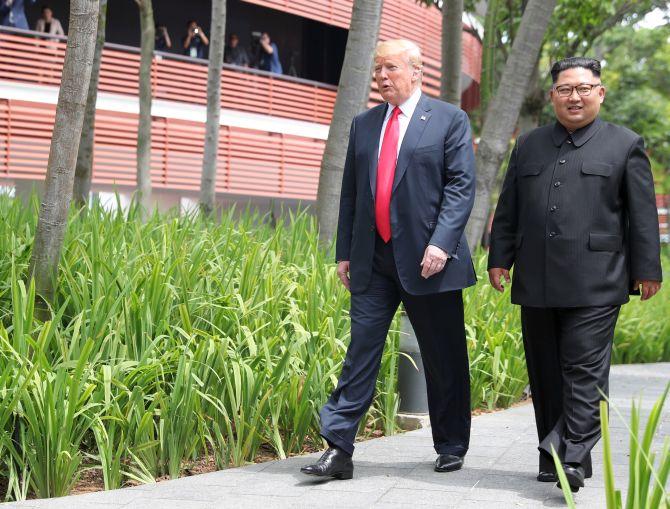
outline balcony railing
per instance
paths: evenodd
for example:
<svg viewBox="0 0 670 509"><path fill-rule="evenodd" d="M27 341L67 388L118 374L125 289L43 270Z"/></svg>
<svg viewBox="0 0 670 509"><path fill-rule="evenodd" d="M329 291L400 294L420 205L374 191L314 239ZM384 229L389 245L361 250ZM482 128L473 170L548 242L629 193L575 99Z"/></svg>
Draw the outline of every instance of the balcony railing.
<svg viewBox="0 0 670 509"><path fill-rule="evenodd" d="M242 111L325 124L330 122L337 89L331 85L267 72L224 64L222 75L222 107ZM67 38L51 36L45 40L44 34L2 27L0 31L0 80L8 80L41 85L59 86ZM157 52L151 64L153 98L202 105L206 105L207 75L207 61ZM140 58L139 48L108 44L104 47L101 64L99 91L132 96L137 96Z"/></svg>

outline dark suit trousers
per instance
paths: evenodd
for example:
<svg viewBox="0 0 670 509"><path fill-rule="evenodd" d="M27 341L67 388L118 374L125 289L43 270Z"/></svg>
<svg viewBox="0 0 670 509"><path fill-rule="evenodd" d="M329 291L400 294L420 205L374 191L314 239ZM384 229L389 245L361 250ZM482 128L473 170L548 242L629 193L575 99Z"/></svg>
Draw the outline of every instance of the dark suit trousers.
<svg viewBox="0 0 670 509"><path fill-rule="evenodd" d="M521 306L521 319L526 358L538 434L540 455L539 468L544 471L555 471L551 451L552 445L564 463L577 463L583 466L587 476L591 476L591 461L590 452L601 436L599 403L602 398L599 390L608 395L608 380L614 331L620 306L610 306L567 308L538 308Z"/></svg>
<svg viewBox="0 0 670 509"><path fill-rule="evenodd" d="M372 401L384 346L389 327L398 306L402 302L418 339L426 374L428 404L435 450L440 453L464 456L468 449L470 430L470 400L469 371L464 324L462 294L460 290L421 296L411 295L404 291L398 278L391 241L387 245L377 235L371 281L364 292L351 294L351 338L337 387L320 412L321 422L321 434L326 440L351 454L358 428Z"/></svg>

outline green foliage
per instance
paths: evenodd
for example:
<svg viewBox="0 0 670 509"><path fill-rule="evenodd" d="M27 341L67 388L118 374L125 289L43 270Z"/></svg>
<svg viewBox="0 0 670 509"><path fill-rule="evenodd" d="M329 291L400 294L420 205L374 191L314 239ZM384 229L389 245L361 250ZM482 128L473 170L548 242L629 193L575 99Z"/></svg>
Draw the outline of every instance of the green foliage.
<svg viewBox="0 0 670 509"><path fill-rule="evenodd" d="M631 26L621 26L613 30L602 39L602 52L605 57L605 65L603 71L603 80L607 87L607 96L601 112L604 119L626 126L644 137L650 155L659 193L670 193L670 113L670 25L650 29L635 29Z"/></svg>
<svg viewBox="0 0 670 509"><path fill-rule="evenodd" d="M641 20L646 14L657 8L667 8L667 0L612 0L605 2L594 0L559 0L546 36L547 50L550 61L554 61L565 57L584 55L588 53L596 40L622 23L629 25Z"/></svg>
<svg viewBox="0 0 670 509"><path fill-rule="evenodd" d="M262 448L284 457L323 445L319 435L318 412L337 382L349 337L348 294L337 278L331 256L318 247L315 221L306 213L286 214L273 227L255 212L228 212L215 223L193 216L154 215L143 223L134 211L112 214L95 205L84 215L72 214L64 243L58 289L51 321L42 324L34 318L34 289L24 283L39 203L33 198L29 205L0 196L0 475L7 499L67 494L85 467L101 469L106 489L118 487L130 480L148 483L165 474L175 478L193 460L210 454L221 469L255 460ZM467 337L470 359L473 409L506 407L519 399L527 383L518 309L509 303L509 293L498 294L486 283L485 255L475 256L480 284L464 292ZM614 358L625 362L669 360L668 331L657 318L670 309L666 291L622 317ZM377 432L394 433L398 399L396 378L401 325L397 317L387 342L373 404L361 427L362 437Z"/></svg>

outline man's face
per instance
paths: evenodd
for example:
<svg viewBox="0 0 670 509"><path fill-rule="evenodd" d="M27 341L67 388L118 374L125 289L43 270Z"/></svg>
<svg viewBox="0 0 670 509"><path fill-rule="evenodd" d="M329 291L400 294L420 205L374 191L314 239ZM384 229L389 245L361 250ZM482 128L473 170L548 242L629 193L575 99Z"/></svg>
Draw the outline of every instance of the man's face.
<svg viewBox="0 0 670 509"><path fill-rule="evenodd" d="M582 84L600 84L600 79L593 75L592 71L581 67L576 67L560 72L551 92L551 99L557 119L566 128L571 131L585 126L592 122L597 116L605 96L605 90L603 86L592 87L589 95L579 95L575 88L568 97L563 97L557 92L557 88L568 85L573 87Z"/></svg>
<svg viewBox="0 0 670 509"><path fill-rule="evenodd" d="M43 17L46 22L50 22L52 20L53 14L51 9L47 8L43 10Z"/></svg>
<svg viewBox="0 0 670 509"><path fill-rule="evenodd" d="M193 31L198 26L196 22L194 21L193 21L189 23L188 29L191 31Z"/></svg>
<svg viewBox="0 0 670 509"><path fill-rule="evenodd" d="M235 48L238 44L239 41L237 37L231 37L230 42L230 46L233 48Z"/></svg>
<svg viewBox="0 0 670 509"><path fill-rule="evenodd" d="M395 106L402 104L409 98L416 88L420 75L420 70L412 66L405 52L394 55L380 56L375 58L374 77L378 86L379 91L384 100Z"/></svg>
<svg viewBox="0 0 670 509"><path fill-rule="evenodd" d="M270 39L269 34L265 33L263 33L261 37L261 41L262 41L266 43L270 43Z"/></svg>

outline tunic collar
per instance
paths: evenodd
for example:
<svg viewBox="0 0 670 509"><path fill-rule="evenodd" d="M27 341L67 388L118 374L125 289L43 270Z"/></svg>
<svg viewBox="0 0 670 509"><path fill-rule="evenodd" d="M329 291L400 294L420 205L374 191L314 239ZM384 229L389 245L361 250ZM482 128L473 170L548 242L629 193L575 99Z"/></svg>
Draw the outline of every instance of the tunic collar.
<svg viewBox="0 0 670 509"><path fill-rule="evenodd" d="M555 145L559 147L565 142L568 137L571 137L573 144L577 147L579 147L586 143L602 126L602 122L597 116L594 121L583 127L578 129L571 134L567 130L559 121L555 122L552 133L552 137Z"/></svg>

